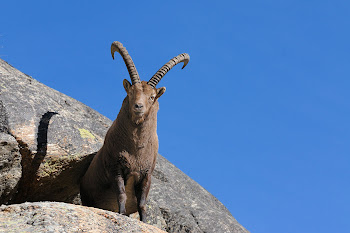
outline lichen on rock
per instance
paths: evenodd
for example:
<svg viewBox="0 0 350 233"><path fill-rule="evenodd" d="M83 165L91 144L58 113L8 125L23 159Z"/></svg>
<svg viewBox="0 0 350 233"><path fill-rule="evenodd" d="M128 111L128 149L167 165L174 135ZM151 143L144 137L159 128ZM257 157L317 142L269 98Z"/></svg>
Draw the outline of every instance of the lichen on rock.
<svg viewBox="0 0 350 233"><path fill-rule="evenodd" d="M95 137L89 130L81 128L79 128L80 136L85 139L85 138L90 139L95 139Z"/></svg>

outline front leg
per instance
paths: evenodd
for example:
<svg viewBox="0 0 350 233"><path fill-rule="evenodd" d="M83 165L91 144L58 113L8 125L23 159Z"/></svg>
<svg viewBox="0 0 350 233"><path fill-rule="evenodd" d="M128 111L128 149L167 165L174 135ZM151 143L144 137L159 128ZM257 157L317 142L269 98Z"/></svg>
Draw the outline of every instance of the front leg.
<svg viewBox="0 0 350 233"><path fill-rule="evenodd" d="M116 184L115 182L116 187L115 188L117 195L119 210L119 214L123 214L124 215L126 214L126 210L125 206L127 197L126 195L125 188L124 180L122 176L120 175L119 174L116 178Z"/></svg>
<svg viewBox="0 0 350 233"><path fill-rule="evenodd" d="M150 189L151 181L151 175L150 173L145 176L145 177L140 183L135 186L135 192L137 200L138 210L140 218L140 221L146 222L146 200Z"/></svg>

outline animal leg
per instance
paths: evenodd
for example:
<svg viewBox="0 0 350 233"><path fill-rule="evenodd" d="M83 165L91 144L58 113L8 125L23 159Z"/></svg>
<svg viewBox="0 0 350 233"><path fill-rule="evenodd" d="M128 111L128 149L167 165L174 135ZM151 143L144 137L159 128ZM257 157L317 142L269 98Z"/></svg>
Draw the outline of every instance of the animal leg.
<svg viewBox="0 0 350 233"><path fill-rule="evenodd" d="M137 200L138 210L140 218L140 221L146 222L146 200L150 189L151 181L151 174L148 174L140 183L135 186L135 192Z"/></svg>
<svg viewBox="0 0 350 233"><path fill-rule="evenodd" d="M116 188L118 200L119 212L120 214L124 214L125 216L126 210L125 206L126 202L127 196L126 196L124 180L122 176L118 175L116 179Z"/></svg>

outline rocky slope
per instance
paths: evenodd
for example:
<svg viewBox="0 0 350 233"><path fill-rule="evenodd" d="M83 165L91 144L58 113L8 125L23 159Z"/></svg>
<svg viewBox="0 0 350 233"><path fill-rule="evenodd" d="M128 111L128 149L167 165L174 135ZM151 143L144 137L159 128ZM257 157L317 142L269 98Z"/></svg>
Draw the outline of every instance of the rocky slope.
<svg viewBox="0 0 350 233"><path fill-rule="evenodd" d="M111 124L110 120L83 104L65 95L42 84L19 71L0 59L0 182L0 204L8 204L2 208L13 208L11 204L27 202L50 201L73 203L79 203L79 181L95 153L102 145L105 133ZM148 223L170 232L249 232L234 219L229 211L214 197L163 157L159 156L153 177L147 208L149 214ZM53 204L49 207L53 209L60 207ZM41 205L36 202L31 205ZM87 207L78 207L83 209Z"/></svg>

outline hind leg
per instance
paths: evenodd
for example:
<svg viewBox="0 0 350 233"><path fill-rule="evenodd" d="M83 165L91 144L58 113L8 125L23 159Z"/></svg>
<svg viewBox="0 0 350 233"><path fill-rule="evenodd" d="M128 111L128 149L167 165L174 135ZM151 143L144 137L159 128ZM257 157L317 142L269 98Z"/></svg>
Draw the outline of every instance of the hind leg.
<svg viewBox="0 0 350 233"><path fill-rule="evenodd" d="M94 206L94 202L93 201L88 194L88 193L84 188L82 184L80 184L80 195L81 201L83 206L87 206L92 207Z"/></svg>

